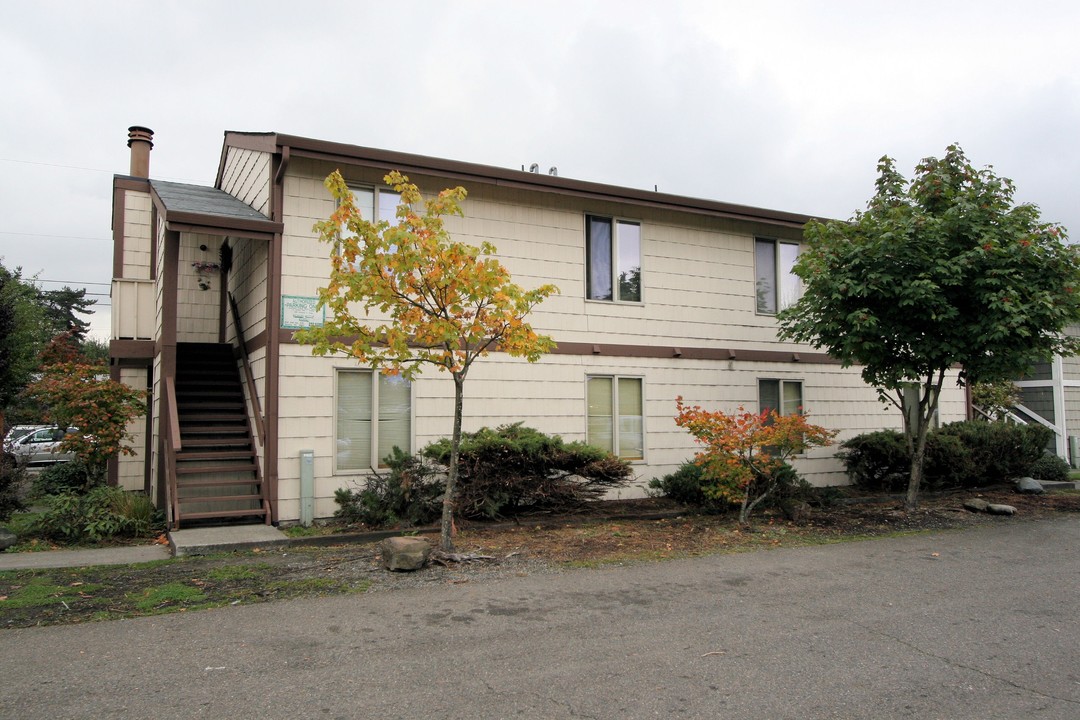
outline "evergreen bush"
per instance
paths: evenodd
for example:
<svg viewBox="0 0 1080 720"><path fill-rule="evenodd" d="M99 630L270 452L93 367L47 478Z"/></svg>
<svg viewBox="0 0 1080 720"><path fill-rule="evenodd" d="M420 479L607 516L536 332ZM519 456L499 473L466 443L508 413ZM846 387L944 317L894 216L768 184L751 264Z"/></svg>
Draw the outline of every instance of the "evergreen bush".
<svg viewBox="0 0 1080 720"><path fill-rule="evenodd" d="M928 489L970 488L1003 482L1029 473L1032 465L1042 457L1046 446L1054 436L1052 431L1040 425L1023 425L1001 422L966 421L948 424L930 433L927 442L923 486ZM860 435L843 442L837 457L844 463L851 481L861 489L884 492L903 492L907 486L910 469L910 457L903 434L894 430L883 430Z"/></svg>
<svg viewBox="0 0 1080 720"><path fill-rule="evenodd" d="M34 479L32 485L35 496L48 496L69 493L84 494L98 482L99 474L91 473L86 464L78 460L54 463L41 470Z"/></svg>
<svg viewBox="0 0 1080 720"><path fill-rule="evenodd" d="M1052 453L1045 453L1028 468L1027 475L1035 479L1054 482L1062 482L1069 479L1070 467L1066 461Z"/></svg>
<svg viewBox="0 0 1080 720"><path fill-rule="evenodd" d="M632 469L628 463L604 451L580 442L565 442L557 435L550 436L516 423L462 434L459 462L458 492L455 498L456 511L467 517L493 518L515 514L528 509L542 509L555 512L568 512L580 509L584 503L602 498L610 489L626 485L632 477ZM444 467L449 465L450 441L444 438L427 446L421 453Z"/></svg>
<svg viewBox="0 0 1080 720"><path fill-rule="evenodd" d="M663 496L708 513L723 513L731 509L731 503L727 500L709 495L705 490L711 482L705 478L701 467L693 461L685 461L674 472L659 478L650 479L648 486L651 492Z"/></svg>
<svg viewBox="0 0 1080 720"><path fill-rule="evenodd" d="M339 504L334 516L348 522L358 522L373 527L385 527L401 524L412 526L427 525L439 517L444 486L436 470L425 464L421 458L408 454L395 446L384 460L390 471L383 474L373 473L366 477L364 487L356 490L344 488L335 491L335 501Z"/></svg>
<svg viewBox="0 0 1080 720"><path fill-rule="evenodd" d="M977 480L967 486L1001 483L1025 475L1032 464L1042 456L1046 448L1053 440L1054 432L1049 428L1036 424L1025 425L1003 422L964 421L945 425L934 433L954 436L960 439L970 452L971 461L977 470Z"/></svg>

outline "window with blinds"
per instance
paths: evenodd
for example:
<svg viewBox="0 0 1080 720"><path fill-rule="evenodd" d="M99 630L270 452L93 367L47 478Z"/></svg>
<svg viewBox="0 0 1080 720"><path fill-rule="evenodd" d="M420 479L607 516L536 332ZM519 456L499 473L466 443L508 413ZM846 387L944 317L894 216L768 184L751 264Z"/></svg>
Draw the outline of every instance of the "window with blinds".
<svg viewBox="0 0 1080 720"><path fill-rule="evenodd" d="M337 377L335 447L335 471L344 473L365 471L373 467L385 467L383 461L395 446L406 452L411 452L411 383L400 376L390 376L363 370L338 370Z"/></svg>
<svg viewBox="0 0 1080 720"><path fill-rule="evenodd" d="M644 435L642 379L612 376L587 377L587 440L589 444L612 453L623 459L638 460L644 458Z"/></svg>

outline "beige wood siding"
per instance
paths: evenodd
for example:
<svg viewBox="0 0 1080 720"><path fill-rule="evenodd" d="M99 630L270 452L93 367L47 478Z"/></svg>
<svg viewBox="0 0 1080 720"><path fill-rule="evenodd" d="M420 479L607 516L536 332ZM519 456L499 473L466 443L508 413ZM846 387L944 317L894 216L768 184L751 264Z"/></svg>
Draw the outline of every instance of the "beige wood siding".
<svg viewBox="0 0 1080 720"><path fill-rule="evenodd" d="M196 262L218 263L222 237L192 233L180 233L180 242L177 287L177 342L218 342L219 334L220 303L222 288L222 277L219 271L200 274L192 264ZM209 285L209 289L200 289L200 280ZM203 245L207 250L200 250Z"/></svg>
<svg viewBox="0 0 1080 720"><path fill-rule="evenodd" d="M560 341L649 346L734 348L807 352L807 347L777 341L775 318L755 313L754 236L798 239L800 232L568 196L545 195L499 186L470 186L465 218L450 218L447 227L456 238L475 244L491 241L516 282L527 288L554 282L563 292L545 301L530 319L536 329ZM595 374L642 377L645 414L645 459L635 463L636 485L617 494L640 497L649 479L671 472L696 451L692 438L674 425L675 396L709 407L733 411L740 405L756 409L758 378L776 378L802 381L804 403L815 423L842 430L838 442L864 431L901 426L899 412L878 402L876 393L862 383L858 369L814 364L550 355L533 365L495 353L476 364L466 385L465 430L521 421L544 432L560 434L569 441L586 439L586 376ZM299 451L309 448L315 452L316 516L334 513L333 490L363 479L361 475L334 474L334 369L357 367L349 358L314 358L308 348L287 344L281 349L279 419L279 511L281 520L297 519L299 504ZM293 159L284 186L283 295L314 296L327 281L329 248L317 241L311 226L331 214L334 203L321 183L334 166L309 159ZM584 217L587 212L641 222L643 303L585 301ZM414 386L413 441L416 449L451 433L453 403L452 380L430 369ZM797 463L807 480L818 485L847 482L833 448L815 450ZM942 422L964 419L964 396L952 378L942 396ZM345 178L357 184L380 185L382 172L346 167ZM419 176L411 178L426 192L435 192L453 183Z"/></svg>
<svg viewBox="0 0 1080 720"><path fill-rule="evenodd" d="M244 336L248 341L266 329L266 321L268 244L262 241L240 238L234 238L229 240L233 250L232 268L228 276L229 290L235 299L240 313ZM229 333L230 340L235 342L235 330L232 326L231 310L228 315Z"/></svg>
<svg viewBox="0 0 1080 720"><path fill-rule="evenodd" d="M132 491L144 489L144 468L148 459L145 452L146 442L146 416L140 416L127 425L128 442L135 451L136 455L118 455L118 484L122 489ZM147 371L143 368L121 368L120 381L133 389L143 391L147 390Z"/></svg>
<svg viewBox="0 0 1080 720"><path fill-rule="evenodd" d="M228 148L222 176L221 189L231 194L263 214L269 215L271 157L269 153L237 148Z"/></svg>
<svg viewBox="0 0 1080 720"><path fill-rule="evenodd" d="M731 412L741 405L756 411L759 378L778 378L803 382L803 401L812 422L831 428L843 428L837 443L865 431L901 427L899 412L878 403L874 391L863 384L857 370L828 365L584 357L551 355L534 364L495 354L476 363L466 384L464 430L469 431L521 421L544 432L561 435L566 440L586 440L586 376L613 375L643 378L645 417L645 460L633 463L637 479L633 487L613 493L624 498L642 496L649 479L670 473L697 451L692 437L674 425L675 398L680 395L688 402ZM357 368L357 364L346 357L316 358L303 346L287 345L282 348L279 412L279 509L281 520L297 519L299 503L299 451L310 448L315 454L316 516L327 517L334 512L333 490L361 483L364 473L348 474L334 472L334 374L338 368ZM430 370L415 382L413 413L414 450L449 434L452 428L453 384L447 375ZM817 486L848 482L833 448L817 449L795 463L806 479ZM964 419L964 394L950 386L942 397L942 422Z"/></svg>
<svg viewBox="0 0 1080 720"><path fill-rule="evenodd" d="M122 265L124 278L133 279L149 279L151 263L151 231L152 203L149 193L128 189L124 191L124 212L123 233L124 239Z"/></svg>

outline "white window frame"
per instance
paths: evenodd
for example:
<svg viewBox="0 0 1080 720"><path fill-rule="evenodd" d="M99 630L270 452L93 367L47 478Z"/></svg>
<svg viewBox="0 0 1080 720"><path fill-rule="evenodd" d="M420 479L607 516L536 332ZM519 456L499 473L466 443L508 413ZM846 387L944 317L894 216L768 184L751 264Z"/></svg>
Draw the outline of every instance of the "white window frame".
<svg viewBox="0 0 1080 720"><path fill-rule="evenodd" d="M794 246L796 250L795 255L796 260L802 249L799 241L765 237L754 237L754 300L755 312L760 315L774 316L780 311L785 309L793 304L802 296L803 290L802 279L792 273L790 267L785 268L782 259L781 246ZM758 248L760 244L767 244L772 246L772 268L774 284L771 295L775 310L762 309L759 299L758 286L761 276L758 255ZM785 297L785 280L792 284L791 297Z"/></svg>
<svg viewBox="0 0 1080 720"><path fill-rule="evenodd" d="M762 377L757 379L758 413L765 412L765 407L762 402L762 382L776 382L779 403L781 407L777 408L773 408L781 415L796 413L801 415L805 415L805 383L802 379L792 378ZM785 412L784 389L785 384L789 385L794 384L799 386L799 404L791 413Z"/></svg>
<svg viewBox="0 0 1080 720"><path fill-rule="evenodd" d="M622 375L597 373L586 375L585 401L586 443L591 445L591 440L589 432L590 419L589 404L589 384L592 379L603 379L611 381L612 393L611 401L612 413L611 420L612 454L631 463L645 463L647 459L647 426L645 377L637 375ZM619 394L618 389L620 380L633 380L638 382L640 392L639 401L641 408L641 424L640 435L641 457L623 457L620 444L619 422L622 416L619 406Z"/></svg>
<svg viewBox="0 0 1080 720"><path fill-rule="evenodd" d="M387 194L391 195L396 199L394 203L395 213L397 207L400 203L400 194L387 188L377 186L358 183L352 183L347 181L346 183L349 190L357 200L356 192L372 192L372 217L367 217L362 215L363 219L374 224L384 220L392 224L396 219L396 215L392 214L388 217L383 217L380 211L382 199L380 195Z"/></svg>
<svg viewBox="0 0 1080 720"><path fill-rule="evenodd" d="M643 225L640 220L598 213L584 213L585 285L585 300L595 302L633 304L644 304L643 260L644 250ZM611 228L611 252L608 260L610 267L611 298L590 298L591 246L590 248L591 236L590 224L593 219L610 222ZM622 299L619 295L619 284L620 226L633 226L637 228L637 238L638 250L637 254L638 284L639 299Z"/></svg>
<svg viewBox="0 0 1080 720"><path fill-rule="evenodd" d="M334 395L332 423L333 427L333 475L353 475L369 473L373 468L377 471L386 469L386 465L382 464L384 453L379 453L379 419L381 378L386 377L381 373L372 369L339 367L334 369ZM369 462L367 467L359 468L339 468L338 459L338 451L341 441L347 439L340 436L339 429L340 401L341 397L340 380L343 374L359 374L368 376L372 380L371 395L371 425L370 450L372 457L368 458ZM415 446L415 383L411 382L409 388L409 411L408 448L402 448L410 453Z"/></svg>

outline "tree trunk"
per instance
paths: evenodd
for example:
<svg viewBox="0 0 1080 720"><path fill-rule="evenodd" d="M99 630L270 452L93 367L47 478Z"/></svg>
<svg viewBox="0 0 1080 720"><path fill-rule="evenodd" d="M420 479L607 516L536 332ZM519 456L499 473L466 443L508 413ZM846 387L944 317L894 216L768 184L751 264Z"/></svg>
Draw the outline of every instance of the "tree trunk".
<svg viewBox="0 0 1080 720"><path fill-rule="evenodd" d="M908 486L905 501L905 511L912 511L917 510L918 496L923 476L927 432L926 428L927 422L920 418L919 422L918 435L915 441Z"/></svg>
<svg viewBox="0 0 1080 720"><path fill-rule="evenodd" d="M927 442L930 423L937 410L942 386L946 370L942 369L937 374L936 379L931 373L923 387L924 397L921 397L915 413L915 426L913 435L909 433L909 448L912 453L912 457L908 488L905 499L905 510L910 512L917 509L918 495L923 477ZM909 422L905 410L905 423Z"/></svg>
<svg viewBox="0 0 1080 720"><path fill-rule="evenodd" d="M446 552L454 552L452 536L453 524L453 499L457 485L463 406L463 389L464 377L458 373L454 373L455 394L454 417L453 430L451 440L451 452L443 502L440 538L440 548Z"/></svg>

